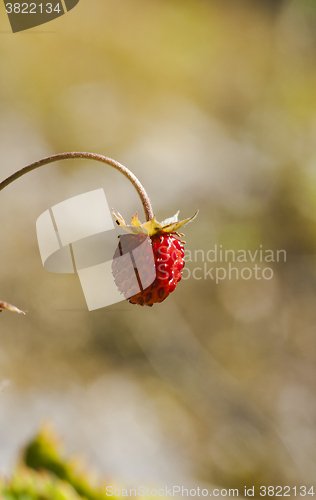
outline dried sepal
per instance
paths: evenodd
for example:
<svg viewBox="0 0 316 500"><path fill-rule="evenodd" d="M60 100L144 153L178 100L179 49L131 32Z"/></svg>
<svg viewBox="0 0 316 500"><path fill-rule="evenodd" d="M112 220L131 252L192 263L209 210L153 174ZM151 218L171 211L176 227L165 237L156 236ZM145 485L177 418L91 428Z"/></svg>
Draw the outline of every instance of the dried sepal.
<svg viewBox="0 0 316 500"><path fill-rule="evenodd" d="M162 232L167 233L173 232L177 232L179 229L193 220L194 220L198 213L198 210L193 216L189 218L182 221L178 221L178 216L179 212L177 212L173 218L163 221L162 226Z"/></svg>
<svg viewBox="0 0 316 500"><path fill-rule="evenodd" d="M119 224L117 225L122 225L122 226L126 225L126 223L124 219L119 212L116 215L112 207L112 213L115 218L117 223Z"/></svg>
<svg viewBox="0 0 316 500"><path fill-rule="evenodd" d="M137 211L133 217L132 216L131 224L134 226L140 227L141 225L140 220L139 222Z"/></svg>
<svg viewBox="0 0 316 500"><path fill-rule="evenodd" d="M155 215L151 220L141 224L136 213L132 220L131 225L127 225L124 219L120 214L117 215L112 211L118 225L124 228L127 232L132 234L145 233L151 237L157 234L162 233L177 233L179 229L193 220L197 215L198 211L190 218L180 221L178 219L179 211L172 217L167 219L160 223L156 219ZM182 236L184 233L178 233Z"/></svg>

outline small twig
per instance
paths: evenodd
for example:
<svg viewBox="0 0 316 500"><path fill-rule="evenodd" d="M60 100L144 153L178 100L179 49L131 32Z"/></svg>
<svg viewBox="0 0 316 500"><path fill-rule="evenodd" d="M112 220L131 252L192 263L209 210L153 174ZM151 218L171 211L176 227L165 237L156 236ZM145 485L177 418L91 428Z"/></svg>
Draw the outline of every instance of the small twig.
<svg viewBox="0 0 316 500"><path fill-rule="evenodd" d="M20 314L26 315L26 312L21 310L14 306L6 302L0 301L0 314L2 311L2 309L8 310Z"/></svg>

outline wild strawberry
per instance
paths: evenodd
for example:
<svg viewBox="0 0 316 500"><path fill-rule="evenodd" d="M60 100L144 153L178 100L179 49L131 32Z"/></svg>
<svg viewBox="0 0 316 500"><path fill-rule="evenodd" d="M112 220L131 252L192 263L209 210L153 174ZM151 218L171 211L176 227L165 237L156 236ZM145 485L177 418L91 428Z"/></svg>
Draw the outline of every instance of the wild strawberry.
<svg viewBox="0 0 316 500"><path fill-rule="evenodd" d="M181 222L178 221L178 212L175 216L161 223L157 222L154 216L152 220L141 225L136 214L132 219L132 226L127 226L123 218L114 214L117 224L130 233L121 235L120 240L113 259L112 269L115 282L120 292L133 304L146 305L151 306L155 303L161 302L166 299L171 292L174 291L178 283L182 277L182 270L184 266L184 242L178 238L184 235L176 231L185 224L191 221L196 215ZM155 270L154 279L149 286L143 288L142 283L148 267L148 252L144 251L141 259L138 259L137 266L133 269L129 266L122 265L118 257L131 252L142 245L149 237L154 259L154 264ZM137 277L138 286L135 286L135 273Z"/></svg>

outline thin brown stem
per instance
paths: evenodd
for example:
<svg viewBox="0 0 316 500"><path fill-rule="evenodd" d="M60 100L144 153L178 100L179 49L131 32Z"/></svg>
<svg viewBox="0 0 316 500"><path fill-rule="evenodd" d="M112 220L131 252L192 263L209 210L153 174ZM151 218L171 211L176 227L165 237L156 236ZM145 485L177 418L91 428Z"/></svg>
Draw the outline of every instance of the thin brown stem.
<svg viewBox="0 0 316 500"><path fill-rule="evenodd" d="M150 221L153 217L153 212L150 200L144 188L135 175L129 170L127 168L116 161L105 156L92 153L82 152L68 152L54 155L44 158L27 166L16 172L0 183L0 191L20 177L39 167L61 160L72 159L86 159L98 161L106 164L120 171L134 186L141 200L144 210L146 218L146 221Z"/></svg>

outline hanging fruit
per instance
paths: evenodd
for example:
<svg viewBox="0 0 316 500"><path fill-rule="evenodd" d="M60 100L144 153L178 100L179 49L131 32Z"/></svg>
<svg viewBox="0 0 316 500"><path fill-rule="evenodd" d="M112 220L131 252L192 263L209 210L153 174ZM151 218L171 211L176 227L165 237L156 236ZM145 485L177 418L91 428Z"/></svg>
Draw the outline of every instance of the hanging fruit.
<svg viewBox="0 0 316 500"><path fill-rule="evenodd" d="M58 154L42 159L27 166L16 172L0 183L0 191L20 177L39 167L64 159L88 159L105 163L120 171L134 186L141 200L145 212L146 222L141 225L136 213L132 220L131 225L127 225L121 215L114 214L117 224L127 233L120 236L118 247L113 257L112 270L115 282L120 292L133 304L146 305L151 306L166 299L170 293L174 291L182 276L182 270L184 266L184 241L180 240L184 234L177 231L195 218L198 212L191 217L182 221L177 220L179 212L174 216L159 223L156 219L148 196L144 188L135 175L124 166L112 159L98 154L82 152L70 152ZM126 270L119 265L117 257L122 255L122 244L128 252L139 246L142 241L149 237L153 253L155 268L155 278L150 285L143 289L139 280L141 290L134 294L131 288L131 277ZM24 314L26 313L5 302L0 302L0 309L6 309ZM146 266L146 258L140 266ZM142 270L137 268L134 272L138 273Z"/></svg>

